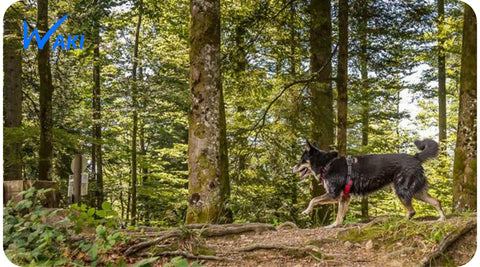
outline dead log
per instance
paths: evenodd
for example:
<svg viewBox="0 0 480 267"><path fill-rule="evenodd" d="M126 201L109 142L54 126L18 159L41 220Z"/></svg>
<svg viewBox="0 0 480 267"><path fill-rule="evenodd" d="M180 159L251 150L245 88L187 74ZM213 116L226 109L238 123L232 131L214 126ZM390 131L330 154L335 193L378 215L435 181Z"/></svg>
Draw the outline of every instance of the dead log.
<svg viewBox="0 0 480 267"><path fill-rule="evenodd" d="M470 221L462 227L454 231L447 235L435 249L424 257L417 266L418 267L430 266L431 261L438 257L452 244L465 234L474 229L477 225L476 221Z"/></svg>

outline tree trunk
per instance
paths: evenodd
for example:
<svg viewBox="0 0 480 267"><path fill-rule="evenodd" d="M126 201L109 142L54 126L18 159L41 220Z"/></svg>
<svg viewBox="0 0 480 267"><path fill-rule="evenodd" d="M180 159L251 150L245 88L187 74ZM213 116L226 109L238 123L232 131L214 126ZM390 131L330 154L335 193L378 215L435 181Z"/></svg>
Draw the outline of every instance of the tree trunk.
<svg viewBox="0 0 480 267"><path fill-rule="evenodd" d="M101 40L100 35L100 7L97 0L96 0L94 5L97 10L95 13L93 35L94 44L93 59L93 77L94 85L92 89L93 107L93 131L92 154L92 158L93 174L96 181L97 188L96 197L96 207L100 209L104 199L103 186L103 171L102 148L101 113L101 95L100 72L101 71L100 62L101 62L99 48Z"/></svg>
<svg viewBox="0 0 480 267"><path fill-rule="evenodd" d="M361 82L362 86L361 91L361 104L362 136L361 144L363 148L367 147L369 142L369 132L370 104L369 93L368 70L368 54L367 49L368 45L367 26L367 9L368 11L367 1L361 1L362 15L359 27L360 45L360 52L361 78ZM367 219L369 217L368 210L368 196L363 196L361 202L361 215L363 219Z"/></svg>
<svg viewBox="0 0 480 267"><path fill-rule="evenodd" d="M141 25L142 21L143 5L142 1L140 1L139 11L135 34L134 49L133 55L132 78L132 100L133 108L132 121L133 125L132 134L131 154L132 166L132 177L131 181L132 185L131 202L131 217L132 225L135 225L137 221L137 209L136 205L137 201L137 144L138 122L138 102L137 73L138 61L139 39Z"/></svg>
<svg viewBox="0 0 480 267"><path fill-rule="evenodd" d="M22 54L21 31L19 20L15 15L13 10L10 8L5 12L4 23L4 36L3 51L4 59L3 63L4 69L4 86L3 90L4 112L4 132L17 130L21 127L22 121ZM22 142L18 140L6 140L4 137L4 180L16 180L22 179Z"/></svg>
<svg viewBox="0 0 480 267"><path fill-rule="evenodd" d="M49 56L50 50L49 41L47 41L43 49L38 49L38 69L40 81L39 93L40 109L40 137L39 160L39 180L50 180L52 166L53 148L53 128L52 105L53 88ZM38 0L37 15L37 27L41 37L48 31L48 0Z"/></svg>
<svg viewBox="0 0 480 267"><path fill-rule="evenodd" d="M446 80L445 57L445 51L444 44L445 46L444 27L444 0L438 0L437 4L438 16L438 20L437 24L438 30L438 97L439 113L438 117L439 123L439 139L440 147L444 150L444 143L447 137L446 134L446 117L447 119L446 110Z"/></svg>
<svg viewBox="0 0 480 267"><path fill-rule="evenodd" d="M461 66L460 98L459 108L458 129L454 161L453 178L453 200L454 210L461 212L467 210L476 210L476 176L477 129L476 127L477 103L477 88L476 83L477 79L476 70L477 63L476 59L477 53L476 38L477 34L476 25L476 19L473 11L468 5L464 4L465 11L464 15Z"/></svg>
<svg viewBox="0 0 480 267"><path fill-rule="evenodd" d="M186 219L186 223L216 223L224 221L225 209L225 202L229 196L230 188L228 174L228 165L225 114L221 81L220 54L220 0L192 0L190 7L191 16L190 27L190 97L188 163L189 167L189 204Z"/></svg>
<svg viewBox="0 0 480 267"><path fill-rule="evenodd" d="M310 84L311 98L312 134L313 140L318 142L318 148L325 150L329 150L334 143L334 126L333 103L333 98L331 82L331 71L332 69L330 60L331 54L332 33L331 18L331 5L330 0L312 0L310 4L311 23L310 32L310 70L313 75L318 72L318 79ZM331 206L325 205L316 209L312 217L314 221L323 224L329 221L331 210ZM313 197L321 195L325 192L324 188L313 178L311 183L310 192Z"/></svg>
<svg viewBox="0 0 480 267"><path fill-rule="evenodd" d="M347 128L348 99L347 88L348 66L348 0L339 0L339 49L338 60L337 83L338 98L337 103L337 119L338 123L337 134L337 143L339 156L346 156Z"/></svg>

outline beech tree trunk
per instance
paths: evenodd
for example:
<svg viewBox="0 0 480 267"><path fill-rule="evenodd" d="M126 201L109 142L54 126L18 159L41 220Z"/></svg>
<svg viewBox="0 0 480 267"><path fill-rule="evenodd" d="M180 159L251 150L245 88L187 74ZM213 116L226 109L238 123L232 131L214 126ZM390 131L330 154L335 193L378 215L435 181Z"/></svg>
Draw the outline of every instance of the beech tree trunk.
<svg viewBox="0 0 480 267"><path fill-rule="evenodd" d="M447 139L446 132L446 120L447 116L446 111L446 80L445 57L445 37L442 36L445 34L444 29L444 0L438 0L437 5L438 16L437 20L438 36L438 99L439 113L438 117L439 133L439 140L440 146L443 150L445 140Z"/></svg>
<svg viewBox="0 0 480 267"><path fill-rule="evenodd" d="M190 89L189 133L188 154L189 178L189 204L186 219L186 223L215 223L224 222L224 216L226 212L225 203L229 196L230 188L229 182L225 114L221 81L220 34L220 0L191 0L190 5L191 18L190 23L190 75L189 79Z"/></svg>
<svg viewBox="0 0 480 267"><path fill-rule="evenodd" d="M40 113L40 128L39 163L38 167L39 173L39 180L51 180L52 161L53 153L53 128L52 105L53 88L50 63L49 58L50 48L49 41L47 41L43 49L38 49L38 68L40 84L39 91ZM38 0L37 15L37 28L41 37L47 32L50 25L48 25L48 0Z"/></svg>
<svg viewBox="0 0 480 267"><path fill-rule="evenodd" d="M477 132L476 118L477 114L477 87L476 83L477 79L476 68L477 64L476 41L477 32L475 15L472 9L468 5L464 4L464 16L463 31L460 86L458 129L454 161L453 178L453 200L454 210L461 212L467 210L476 210L476 198L477 194L476 190L477 186L476 178Z"/></svg>
<svg viewBox="0 0 480 267"><path fill-rule="evenodd" d="M132 225L135 225L137 221L137 209L136 205L137 199L137 147L138 121L138 99L137 76L138 58L139 42L139 38L142 20L143 6L142 0L140 2L139 11L135 34L134 49L133 55L132 78L132 100L133 108L132 121L133 125L132 132L131 156L132 164L132 176L131 183L132 181L131 202L131 219Z"/></svg>
<svg viewBox="0 0 480 267"><path fill-rule="evenodd" d="M4 111L3 115L4 121L4 132L18 130L22 123L22 46L22 31L19 23L19 19L11 7L5 12L4 21L3 51L4 59L3 63L4 71L4 80L3 91ZM7 140L4 138L3 154L4 160L4 180L16 180L22 179L22 142L18 140Z"/></svg>
<svg viewBox="0 0 480 267"><path fill-rule="evenodd" d="M318 73L318 79L310 84L311 98L312 134L313 140L317 142L320 149L329 150L334 143L334 127L333 96L331 82L331 74L332 68L330 60L332 47L331 3L330 0L312 0L310 4L310 13L311 17L310 26L310 70L312 74ZM328 205L324 205L315 209L312 219L316 222L323 224L328 223L332 208ZM312 197L319 196L325 192L324 187L317 182L313 177L312 179L310 190Z"/></svg>
<svg viewBox="0 0 480 267"><path fill-rule="evenodd" d="M338 123L337 132L337 144L339 156L346 156L347 128L348 99L347 88L348 66L348 0L339 0L339 52L338 56L337 87L338 94L337 107L337 119Z"/></svg>

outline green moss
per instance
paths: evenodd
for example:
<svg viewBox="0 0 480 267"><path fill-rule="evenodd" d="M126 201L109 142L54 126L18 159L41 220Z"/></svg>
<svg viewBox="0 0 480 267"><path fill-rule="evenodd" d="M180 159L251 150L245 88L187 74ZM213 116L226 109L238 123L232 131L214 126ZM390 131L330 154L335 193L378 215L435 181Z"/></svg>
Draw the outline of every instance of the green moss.
<svg viewBox="0 0 480 267"><path fill-rule="evenodd" d="M442 240L443 237L450 232L455 229L455 225L449 222L443 222L429 223L407 220L400 218L393 218L383 223L363 228L353 228L347 231L338 234L338 238L345 241L360 242L367 240L377 240L384 244L389 245L399 242L405 243L415 242L415 237L420 237L427 243L436 243Z"/></svg>

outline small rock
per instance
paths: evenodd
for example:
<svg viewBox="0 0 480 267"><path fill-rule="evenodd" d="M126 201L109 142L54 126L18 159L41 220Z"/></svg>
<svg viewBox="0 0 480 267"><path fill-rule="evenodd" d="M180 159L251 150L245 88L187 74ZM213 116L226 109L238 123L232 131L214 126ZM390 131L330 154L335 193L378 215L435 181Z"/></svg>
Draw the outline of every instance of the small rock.
<svg viewBox="0 0 480 267"><path fill-rule="evenodd" d="M352 248L354 246L351 242L347 241L344 243L344 246L348 248Z"/></svg>
<svg viewBox="0 0 480 267"><path fill-rule="evenodd" d="M371 250L373 247L373 241L372 240L368 240L365 246L365 247L367 250Z"/></svg>

